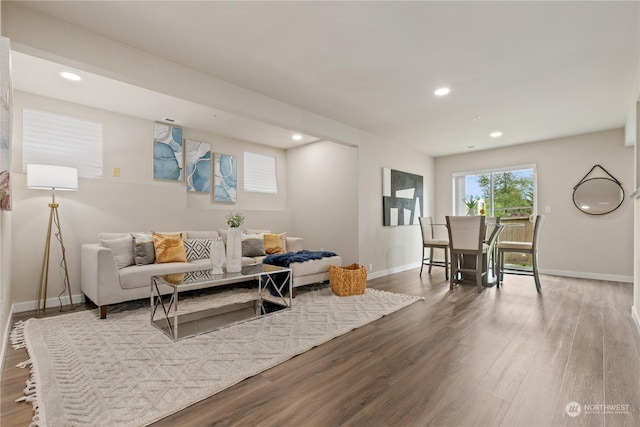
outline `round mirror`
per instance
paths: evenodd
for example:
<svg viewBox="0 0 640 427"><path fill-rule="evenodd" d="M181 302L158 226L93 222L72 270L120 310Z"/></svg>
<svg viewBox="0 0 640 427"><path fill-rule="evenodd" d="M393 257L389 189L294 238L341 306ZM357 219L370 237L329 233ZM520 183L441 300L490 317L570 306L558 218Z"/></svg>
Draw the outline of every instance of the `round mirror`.
<svg viewBox="0 0 640 427"><path fill-rule="evenodd" d="M578 209L585 213L593 215L600 215L610 213L619 207L622 203L624 199L624 191L621 185L612 179L606 178L591 178L583 181L574 188L573 197L573 202Z"/></svg>

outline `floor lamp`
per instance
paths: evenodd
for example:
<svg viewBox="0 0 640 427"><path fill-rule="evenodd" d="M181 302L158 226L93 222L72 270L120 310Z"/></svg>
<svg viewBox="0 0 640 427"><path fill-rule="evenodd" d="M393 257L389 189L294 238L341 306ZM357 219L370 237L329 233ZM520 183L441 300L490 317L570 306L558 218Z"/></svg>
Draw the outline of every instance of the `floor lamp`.
<svg viewBox="0 0 640 427"><path fill-rule="evenodd" d="M72 310L74 307L71 292L65 251L59 217L58 209L59 205L55 200L55 190L65 190L76 191L78 188L78 176L76 168L50 165L34 164L27 164L27 187L33 189L38 189L51 190L52 194L52 201L49 205L50 211L42 268L38 293L38 300L37 304L36 317L40 317L40 313L45 311L46 307L51 241L52 228L55 227L54 235L60 246L62 256L61 267L64 273L64 288L62 293L67 290Z"/></svg>

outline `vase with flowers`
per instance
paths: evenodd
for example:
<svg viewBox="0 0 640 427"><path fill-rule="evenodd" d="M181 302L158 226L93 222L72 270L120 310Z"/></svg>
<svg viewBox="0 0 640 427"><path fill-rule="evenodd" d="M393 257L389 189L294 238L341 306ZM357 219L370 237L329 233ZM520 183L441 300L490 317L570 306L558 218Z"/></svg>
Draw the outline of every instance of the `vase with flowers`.
<svg viewBox="0 0 640 427"><path fill-rule="evenodd" d="M241 226L245 219L244 215L241 213L231 213L226 216L228 228L226 250L226 270L231 273L240 272L242 268L242 252L241 231L239 227Z"/></svg>

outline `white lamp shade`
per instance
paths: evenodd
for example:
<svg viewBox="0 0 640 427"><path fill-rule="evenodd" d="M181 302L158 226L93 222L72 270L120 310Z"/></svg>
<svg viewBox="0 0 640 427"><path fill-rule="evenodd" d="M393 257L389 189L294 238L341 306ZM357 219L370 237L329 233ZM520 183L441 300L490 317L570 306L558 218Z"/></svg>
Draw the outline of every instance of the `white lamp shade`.
<svg viewBox="0 0 640 427"><path fill-rule="evenodd" d="M27 164L27 187L32 189L61 190L67 190L74 191L78 189L78 172L76 168L52 165L32 164Z"/></svg>

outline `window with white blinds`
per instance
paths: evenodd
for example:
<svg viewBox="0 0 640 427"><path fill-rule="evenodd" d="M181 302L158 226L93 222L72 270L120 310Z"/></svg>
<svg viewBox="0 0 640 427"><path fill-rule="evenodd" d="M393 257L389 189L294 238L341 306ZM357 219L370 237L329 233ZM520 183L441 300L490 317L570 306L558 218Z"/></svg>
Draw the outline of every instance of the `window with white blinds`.
<svg viewBox="0 0 640 427"><path fill-rule="evenodd" d="M23 112L23 171L26 171L26 164L46 164L73 167L78 168L78 177L91 178L103 178L103 154L102 127L101 123L25 108Z"/></svg>
<svg viewBox="0 0 640 427"><path fill-rule="evenodd" d="M244 152L244 191L251 192L270 193L277 194L276 169L276 157L264 155L248 152Z"/></svg>

